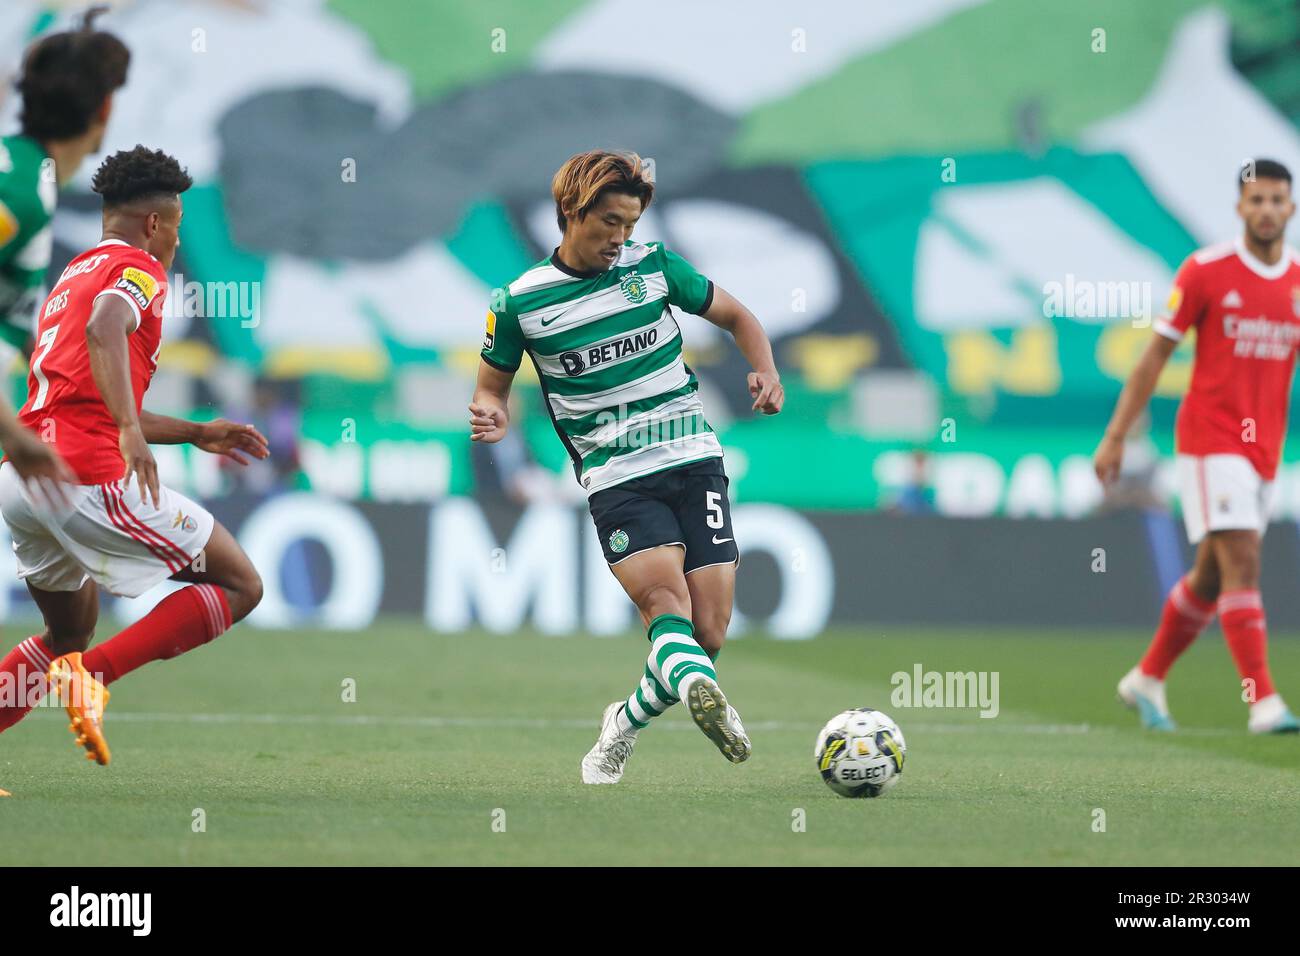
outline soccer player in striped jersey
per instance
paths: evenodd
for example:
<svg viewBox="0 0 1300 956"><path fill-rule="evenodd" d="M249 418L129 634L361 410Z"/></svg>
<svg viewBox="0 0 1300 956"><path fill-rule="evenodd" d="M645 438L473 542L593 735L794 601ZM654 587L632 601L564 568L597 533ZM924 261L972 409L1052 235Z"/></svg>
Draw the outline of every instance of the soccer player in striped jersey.
<svg viewBox="0 0 1300 956"><path fill-rule="evenodd" d="M1286 425L1297 347L1300 343L1300 260L1285 242L1285 228L1295 210L1290 172L1280 163L1260 159L1242 168L1237 209L1245 228L1240 239L1196 251L1180 266L1165 316L1155 322L1151 342L1127 382L1095 456L1096 475L1106 484L1119 475L1125 436L1150 399L1166 361L1189 331L1195 330L1196 348L1191 385L1179 408L1176 426L1177 470L1181 507L1189 539L1196 548L1194 567L1170 590L1154 637L1143 659L1118 682L1119 699L1138 711L1143 726L1164 732L1176 729L1166 702L1165 678L1172 665L1216 613L1242 681L1243 699L1249 702L1248 730L1253 733L1294 733L1300 726L1273 685L1267 658L1266 624L1259 588L1261 538L1267 528Z"/></svg>
<svg viewBox="0 0 1300 956"><path fill-rule="evenodd" d="M673 308L696 314L731 333L753 370L746 377L755 412L779 413L785 398L768 339L754 314L658 241L633 242L632 232L655 189L638 155L596 150L572 156L557 172L551 185L563 241L551 254L497 293L490 311L470 420L472 441L499 442L510 425L506 400L525 351L535 366L552 421L583 488L610 568L641 614L652 647L642 675L630 695L605 707L598 741L582 761L582 780L594 784L618 782L639 732L679 700L685 700L695 722L732 763L747 760L752 746L739 717L720 688L715 665L731 617L738 552L732 525L720 443L704 417L695 374L683 360L681 330Z"/></svg>
<svg viewBox="0 0 1300 956"><path fill-rule="evenodd" d="M30 352L36 308L44 297L44 285L53 250L52 220L60 187L73 179L85 158L100 149L112 108L113 93L125 83L130 59L129 51L119 38L93 27L94 19L108 8L92 8L78 29L50 34L33 44L24 56L21 73L15 85L22 99L19 134L0 138L0 366L7 367L20 351Z"/></svg>

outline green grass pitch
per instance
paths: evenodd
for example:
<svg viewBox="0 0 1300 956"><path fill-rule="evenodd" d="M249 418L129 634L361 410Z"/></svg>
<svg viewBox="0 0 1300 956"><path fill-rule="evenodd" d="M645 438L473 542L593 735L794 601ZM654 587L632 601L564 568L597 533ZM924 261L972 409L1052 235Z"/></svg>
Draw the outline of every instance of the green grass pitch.
<svg viewBox="0 0 1300 956"><path fill-rule="evenodd" d="M801 643L746 636L727 645L719 676L751 732L756 752L744 766L729 765L678 710L644 732L620 786L584 787L577 772L605 703L628 692L643 667L644 639L430 634L417 624L389 621L362 633L262 632L244 627L180 659L149 665L114 686L106 726L115 759L108 769L91 765L75 748L60 711L42 709L0 737L0 786L14 794L0 802L0 860L17 865L203 864L924 864L1251 865L1300 863L1300 816L1293 811L1300 778L1300 737L1250 738L1232 664L1217 630L1205 633L1171 675L1170 705L1185 731L1171 737L1146 734L1114 699L1114 684L1143 648L1146 634L941 631L885 627L835 632ZM839 710L865 704L891 712L906 734L910 752L900 785L881 800L845 800L822 784L810 758L816 729ZM889 675L920 662L928 670L998 671L1001 714L982 720L975 712L891 707ZM1278 686L1300 703L1300 640L1277 636L1270 653ZM0 644L6 649L28 632L10 624ZM342 700L348 678L355 680L356 702ZM206 830L193 832L196 809L204 811ZM1098 808L1105 813L1105 832L1094 832Z"/></svg>

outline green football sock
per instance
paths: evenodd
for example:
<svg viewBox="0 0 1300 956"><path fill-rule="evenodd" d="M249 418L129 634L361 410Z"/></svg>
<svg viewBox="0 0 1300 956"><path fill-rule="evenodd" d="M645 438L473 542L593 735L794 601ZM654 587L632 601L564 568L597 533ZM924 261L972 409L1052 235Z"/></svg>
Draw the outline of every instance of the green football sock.
<svg viewBox="0 0 1300 956"><path fill-rule="evenodd" d="M644 675L638 687L628 699L620 715L620 724L626 732L642 729L655 717L663 713L680 699L683 684L691 675L702 674L716 681L716 674L709 656L694 639L693 624L687 619L678 615L662 614L653 619L647 630L652 645Z"/></svg>

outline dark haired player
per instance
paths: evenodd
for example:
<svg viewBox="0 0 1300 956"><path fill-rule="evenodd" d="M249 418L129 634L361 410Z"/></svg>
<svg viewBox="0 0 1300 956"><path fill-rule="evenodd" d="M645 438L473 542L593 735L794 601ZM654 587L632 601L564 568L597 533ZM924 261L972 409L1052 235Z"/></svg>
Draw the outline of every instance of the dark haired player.
<svg viewBox="0 0 1300 956"><path fill-rule="evenodd" d="M144 412L140 407L159 354L166 275L178 246L183 194L192 180L169 155L139 146L106 158L93 179L93 189L103 197L103 240L71 261L39 311L36 349L31 358L27 401L18 418L54 446L76 475L66 508L50 509L30 494L9 462L0 465L0 510L12 536L18 569L44 617L46 632L23 641L0 662L0 679L25 689L22 695L0 695L0 731L18 721L37 700L44 686L32 687L31 675L49 673L72 720L72 729L90 758L107 765L110 757L101 726L107 685L150 661L173 657L212 640L255 608L263 593L259 575L231 535L201 506L160 483L149 443L185 444L247 464L244 454L267 457L266 441L253 427L220 420L199 424ZM167 578L193 584L168 596L138 622L87 652L98 616L98 590L135 597Z"/></svg>
<svg viewBox="0 0 1300 956"><path fill-rule="evenodd" d="M1127 382L1095 457L1096 473L1107 484L1119 474L1125 436L1150 399L1165 363L1188 331L1196 329L1196 350L1192 381L1179 409L1176 430L1177 470L1182 511L1190 542L1197 547L1193 569L1169 593L1156 634L1144 657L1118 684L1119 699L1137 711L1144 726L1165 732L1176 729L1166 704L1165 677L1174 662L1216 613L1242 681L1243 699L1249 702L1248 730L1253 733L1298 732L1300 725L1274 687L1267 662L1266 624L1259 588L1261 538L1267 527L1286 424L1297 345L1300 341L1300 261L1285 244L1285 228L1294 212L1290 172L1277 161L1259 160L1242 167L1237 210L1245 226L1241 239L1195 252L1179 268L1165 317L1154 324L1156 334Z"/></svg>
<svg viewBox="0 0 1300 956"><path fill-rule="evenodd" d="M51 223L59 186L73 178L86 155L99 150L111 108L113 92L125 83L130 54L118 38L92 28L95 17L106 8L98 7L89 12L78 30L52 34L33 44L26 55L16 86L22 97L21 133L0 138L0 375L22 351L30 351L36 306L42 297L53 246ZM7 397L0 391L0 444L22 478L31 482L34 492L56 502L62 499L61 485L75 478L51 447L17 424Z"/></svg>
<svg viewBox="0 0 1300 956"><path fill-rule="evenodd" d="M53 249L51 224L59 188L73 178L86 157L100 149L112 108L113 93L125 84L131 54L114 35L94 29L93 20L106 8L98 7L88 13L79 29L50 34L35 42L26 53L16 87L21 96L20 133L0 139L0 369L6 368L18 352L29 349L36 306L43 297L43 285Z"/></svg>

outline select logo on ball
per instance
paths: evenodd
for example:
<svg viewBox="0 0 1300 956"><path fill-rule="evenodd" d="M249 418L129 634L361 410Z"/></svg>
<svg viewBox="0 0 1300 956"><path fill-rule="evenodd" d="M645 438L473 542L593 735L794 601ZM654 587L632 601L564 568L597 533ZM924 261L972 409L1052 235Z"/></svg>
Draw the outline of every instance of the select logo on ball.
<svg viewBox="0 0 1300 956"><path fill-rule="evenodd" d="M887 715L871 708L857 708L837 714L819 733L815 742L814 755L820 775L830 789L841 796L856 798L871 798L880 796L896 786L904 769L906 754L906 744L899 726Z"/></svg>

